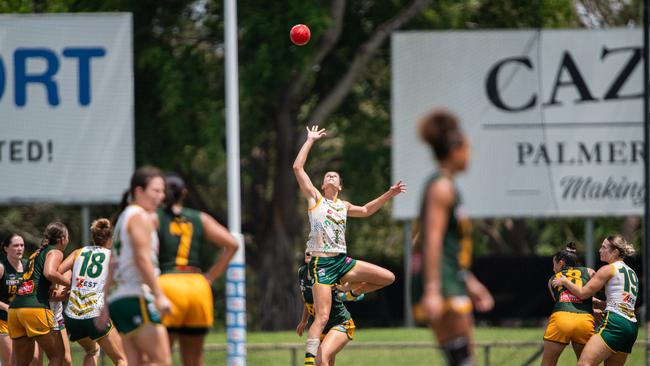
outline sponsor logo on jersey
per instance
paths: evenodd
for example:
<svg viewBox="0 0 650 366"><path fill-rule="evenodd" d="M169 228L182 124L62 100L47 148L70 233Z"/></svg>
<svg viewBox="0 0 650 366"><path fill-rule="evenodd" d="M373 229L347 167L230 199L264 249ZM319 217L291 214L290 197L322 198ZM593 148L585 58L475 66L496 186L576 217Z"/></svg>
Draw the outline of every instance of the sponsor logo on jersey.
<svg viewBox="0 0 650 366"><path fill-rule="evenodd" d="M97 287L97 282L86 280L85 278L81 277L76 279L76 285L74 285L78 288L93 288Z"/></svg>
<svg viewBox="0 0 650 366"><path fill-rule="evenodd" d="M30 294L33 292L34 288L34 284L33 280L29 280L22 283L20 287L17 292L20 295L25 295Z"/></svg>
<svg viewBox="0 0 650 366"><path fill-rule="evenodd" d="M577 297L569 291L568 290L563 292L560 295L560 302L567 302L576 303L580 303L583 301Z"/></svg>

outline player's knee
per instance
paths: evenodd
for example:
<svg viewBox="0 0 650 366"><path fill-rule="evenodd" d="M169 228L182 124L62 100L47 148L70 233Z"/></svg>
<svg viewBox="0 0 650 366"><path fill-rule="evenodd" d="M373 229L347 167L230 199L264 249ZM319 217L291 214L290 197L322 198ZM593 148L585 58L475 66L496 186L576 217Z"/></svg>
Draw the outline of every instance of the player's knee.
<svg viewBox="0 0 650 366"><path fill-rule="evenodd" d="M387 272L385 276L383 285L387 286L392 284L395 280L395 276L392 272L387 270L386 272Z"/></svg>
<svg viewBox="0 0 650 366"><path fill-rule="evenodd" d="M592 363L589 362L584 360L579 360L577 365L580 366L592 366Z"/></svg>
<svg viewBox="0 0 650 366"><path fill-rule="evenodd" d="M317 364L319 366L328 366L332 364L333 364L334 355L330 352L325 351L321 348L318 361Z"/></svg>
<svg viewBox="0 0 650 366"><path fill-rule="evenodd" d="M441 345L442 350L449 366L469 366L473 365L473 361L471 355L469 340L469 337L462 336L451 340Z"/></svg>
<svg viewBox="0 0 650 366"><path fill-rule="evenodd" d="M317 313L315 314L313 323L318 324L318 326L325 326L327 323L329 319L329 312L320 312L322 313Z"/></svg>
<svg viewBox="0 0 650 366"><path fill-rule="evenodd" d="M98 355L99 353L99 349L100 349L98 345L94 345L96 346L90 349L86 349L86 356L90 357L94 357Z"/></svg>

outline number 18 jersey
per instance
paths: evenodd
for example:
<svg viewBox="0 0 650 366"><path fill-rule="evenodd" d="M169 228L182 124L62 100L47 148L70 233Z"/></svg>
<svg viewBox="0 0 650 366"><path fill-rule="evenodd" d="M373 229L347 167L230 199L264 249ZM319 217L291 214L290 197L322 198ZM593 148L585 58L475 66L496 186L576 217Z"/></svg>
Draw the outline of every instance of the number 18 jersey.
<svg viewBox="0 0 650 366"><path fill-rule="evenodd" d="M556 302L554 307L553 312L560 311L564 311L574 313L593 313L593 306L591 297L587 299L581 299L576 296L569 290L563 286L559 286L557 287L553 287L552 292ZM590 277L588 268L582 267L570 267L563 269L554 275L555 278L559 278L563 275L576 285L583 286L589 281Z"/></svg>
<svg viewBox="0 0 650 366"><path fill-rule="evenodd" d="M75 319L89 319L99 316L100 311L104 305L104 289L109 270L111 251L103 247L95 246L89 246L78 250L75 254L76 257L73 265L72 274L71 287L69 299L65 312L68 317Z"/></svg>

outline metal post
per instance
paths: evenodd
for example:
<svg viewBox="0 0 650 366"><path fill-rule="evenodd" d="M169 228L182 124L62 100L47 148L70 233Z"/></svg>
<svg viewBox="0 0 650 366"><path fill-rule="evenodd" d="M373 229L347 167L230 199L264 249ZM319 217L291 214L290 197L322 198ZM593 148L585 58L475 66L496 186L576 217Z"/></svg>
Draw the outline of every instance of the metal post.
<svg viewBox="0 0 650 366"><path fill-rule="evenodd" d="M89 232L90 228L90 207L87 205L83 205L81 209L81 233L82 247L90 244Z"/></svg>
<svg viewBox="0 0 650 366"><path fill-rule="evenodd" d="M404 271L404 327L414 327L414 321L412 311L412 297L411 288L412 284L411 273L411 254L412 247L411 243L412 231L412 222L408 220L404 222L404 261L403 265Z"/></svg>
<svg viewBox="0 0 650 366"><path fill-rule="evenodd" d="M239 131L238 59L237 28L237 13L236 0L226 0L224 8L225 30L225 63L226 97L227 168L228 194L228 217L229 229L239 242L239 249L231 261L226 272L226 319L228 350L227 366L246 366L246 309L245 286L245 250L244 241L241 231L241 216Z"/></svg>
<svg viewBox="0 0 650 366"><path fill-rule="evenodd" d="M291 365L294 366L299 366L298 362L297 351L298 353L298 348L294 346L295 347L291 347Z"/></svg>
<svg viewBox="0 0 650 366"><path fill-rule="evenodd" d="M648 243L650 224L650 198L648 194L650 191L650 169L648 165L650 161L648 152L648 148L650 141L648 134L650 131L648 118L650 111L650 91L648 88L648 82L650 78L650 59L649 55L650 31L650 1L644 0L643 3L643 132L645 165L643 163L643 170L645 194L645 201L643 207L643 240L644 244L643 253L643 307L645 308L644 315L646 334L650 334L650 314L648 311L650 296L650 268L647 267L650 263L650 246ZM646 342L646 347L645 352L646 358L645 365L650 366L650 348Z"/></svg>
<svg viewBox="0 0 650 366"><path fill-rule="evenodd" d="M489 366L490 364L490 354L491 346L489 345L485 345L484 348L484 366Z"/></svg>
<svg viewBox="0 0 650 366"><path fill-rule="evenodd" d="M595 268L594 240L594 218L586 218L585 223L585 237L586 267L591 268Z"/></svg>

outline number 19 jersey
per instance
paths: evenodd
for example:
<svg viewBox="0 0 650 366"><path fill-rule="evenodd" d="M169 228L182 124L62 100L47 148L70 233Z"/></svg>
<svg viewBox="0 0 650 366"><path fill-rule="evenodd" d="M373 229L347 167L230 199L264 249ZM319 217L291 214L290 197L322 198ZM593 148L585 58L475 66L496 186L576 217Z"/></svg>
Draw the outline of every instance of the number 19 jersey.
<svg viewBox="0 0 650 366"><path fill-rule="evenodd" d="M605 291L607 300L606 311L610 311L622 316L631 321L636 323L635 310L635 305L638 293L638 278L635 272L626 264L622 261L617 261L610 264L612 270L613 276L606 284Z"/></svg>
<svg viewBox="0 0 650 366"><path fill-rule="evenodd" d="M99 316L100 311L104 305L104 289L109 270L109 266L111 254L111 250L98 246L89 246L78 250L75 254L75 260L73 265L70 295L65 312L68 317L75 319L89 319Z"/></svg>

